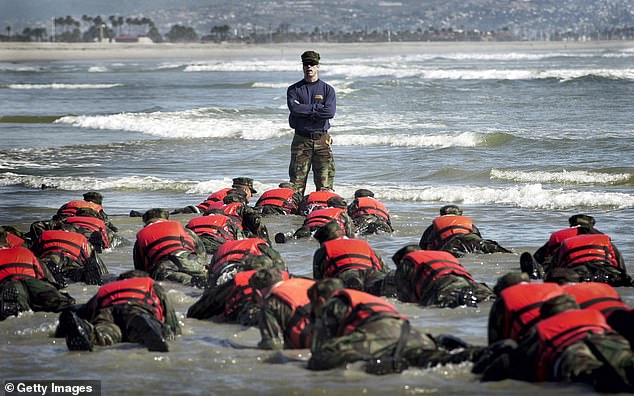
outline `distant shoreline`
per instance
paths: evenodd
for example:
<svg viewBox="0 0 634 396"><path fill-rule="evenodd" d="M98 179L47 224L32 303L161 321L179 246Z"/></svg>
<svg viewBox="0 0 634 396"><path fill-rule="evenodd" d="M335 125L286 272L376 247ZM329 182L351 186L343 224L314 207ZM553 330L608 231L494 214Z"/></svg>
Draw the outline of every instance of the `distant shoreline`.
<svg viewBox="0 0 634 396"><path fill-rule="evenodd" d="M216 58L256 59L261 58L294 58L305 49L314 49L325 54L359 56L375 54L402 54L428 52L435 53L482 51L489 52L532 50L597 49L634 49L634 41L624 40L573 42L551 41L473 42L420 42L344 43L295 43L273 44L183 44L91 43L44 43L0 42L0 62L60 61L67 60L97 60L164 59L212 60Z"/></svg>

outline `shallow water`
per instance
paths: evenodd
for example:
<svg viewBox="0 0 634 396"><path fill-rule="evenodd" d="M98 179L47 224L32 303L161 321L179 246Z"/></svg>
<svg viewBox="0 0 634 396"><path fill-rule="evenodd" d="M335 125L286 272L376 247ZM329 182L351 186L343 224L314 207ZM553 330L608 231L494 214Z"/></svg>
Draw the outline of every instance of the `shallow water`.
<svg viewBox="0 0 634 396"><path fill-rule="evenodd" d="M455 52L427 53L424 47L413 53L378 52L367 48L349 56L322 51L322 78L336 86L339 106L332 130L337 167L336 191L349 200L357 188L370 188L391 212L396 233L366 237L387 261L398 248L417 241L443 204L456 202L473 219L484 235L513 250L516 254L470 255L461 260L476 279L492 285L501 274L518 269L518 253L540 247L552 232L566 226L568 216L581 211L596 216L598 228L611 235L627 262L634 256L633 124L634 49L481 51L476 45ZM128 212L157 206L178 207L198 203L211 191L227 187L234 176L252 176L259 192L286 180L291 134L286 122L285 87L302 77L297 54L280 53L277 57L236 60L72 61L18 64L0 62L0 116L19 116L18 122L0 122L0 224L15 224L26 229L31 222L50 217L61 204L93 189L104 192L104 205L125 238L133 242L141 220L127 217ZM200 291L165 282L183 323L184 334L171 344L169 354L154 354L127 343L89 353L68 352L63 341L51 337L58 315L28 312L0 323L1 379L101 379L104 394L166 393L171 394L363 394L584 394L593 392L588 387L553 384L528 384L511 381L481 385L471 373L469 364L424 370L410 369L400 375L373 378L353 364L347 369L313 373L303 368L309 351L257 351L258 331L238 326L183 318ZM393 301L415 324L433 334L450 333L476 344L486 343L486 323L490 302L475 308L433 309ZM276 246L294 274L309 275L316 242L309 239ZM132 267L131 245L102 254L113 276ZM299 217L266 218L270 233L294 230L302 223ZM97 291L96 286L70 285L69 293L83 303ZM625 301L634 305L634 291L620 288ZM188 215L175 217L186 223Z"/></svg>

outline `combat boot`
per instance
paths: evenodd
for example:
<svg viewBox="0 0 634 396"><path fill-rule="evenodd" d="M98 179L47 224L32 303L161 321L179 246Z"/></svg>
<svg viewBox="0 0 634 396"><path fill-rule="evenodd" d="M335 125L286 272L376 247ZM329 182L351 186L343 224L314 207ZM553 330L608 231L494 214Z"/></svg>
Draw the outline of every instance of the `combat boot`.
<svg viewBox="0 0 634 396"><path fill-rule="evenodd" d="M93 351L93 345L91 339L91 330L87 324L78 317L76 313L70 310L65 310L60 315L59 322L59 329L61 333L65 335L65 338L68 349L72 351Z"/></svg>
<svg viewBox="0 0 634 396"><path fill-rule="evenodd" d="M0 320L3 320L10 316L17 316L20 311L20 305L18 301L18 291L14 282L12 281L7 281L2 287L0 294Z"/></svg>
<svg viewBox="0 0 634 396"><path fill-rule="evenodd" d="M155 319L147 315L135 315L129 322L127 325L128 334L127 335L128 341L138 343L146 347L149 351L160 352L168 352L169 350L167 342L163 334L163 329L161 324Z"/></svg>
<svg viewBox="0 0 634 396"><path fill-rule="evenodd" d="M523 252L520 257L520 268L522 272L527 273L530 279L543 279L543 270L541 265L534 260L532 255L528 252Z"/></svg>

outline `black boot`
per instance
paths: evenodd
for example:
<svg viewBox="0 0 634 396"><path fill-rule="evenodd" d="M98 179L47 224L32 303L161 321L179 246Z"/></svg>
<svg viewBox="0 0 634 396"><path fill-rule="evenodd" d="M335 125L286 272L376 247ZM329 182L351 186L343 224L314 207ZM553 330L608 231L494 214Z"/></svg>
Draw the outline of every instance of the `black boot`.
<svg viewBox="0 0 634 396"><path fill-rule="evenodd" d="M3 320L10 316L17 316L20 311L20 306L18 300L18 291L14 282L12 281L7 281L2 287L0 291L0 320Z"/></svg>
<svg viewBox="0 0 634 396"><path fill-rule="evenodd" d="M147 347L149 351L160 352L168 352L169 350L167 342L163 334L163 329L159 321L147 315L135 315L129 322L127 326L128 333L127 337L130 342L135 342Z"/></svg>
<svg viewBox="0 0 634 396"><path fill-rule="evenodd" d="M86 351L92 351L93 347L90 336L91 331L87 325L78 317L76 313L70 310L65 310L60 315L59 322L60 332L65 335L66 343L69 350Z"/></svg>
<svg viewBox="0 0 634 396"><path fill-rule="evenodd" d="M529 252L524 252L520 257L520 267L522 272L527 273L530 279L543 279L543 271L542 267L539 263L535 262L532 256Z"/></svg>

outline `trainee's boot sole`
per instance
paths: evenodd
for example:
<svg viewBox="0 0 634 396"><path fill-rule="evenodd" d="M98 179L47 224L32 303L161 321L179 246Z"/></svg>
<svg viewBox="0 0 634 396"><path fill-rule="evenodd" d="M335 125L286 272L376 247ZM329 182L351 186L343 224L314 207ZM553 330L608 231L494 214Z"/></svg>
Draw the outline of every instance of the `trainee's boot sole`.
<svg viewBox="0 0 634 396"><path fill-rule="evenodd" d="M60 326L65 335L65 338L68 349L72 351L91 351L94 349L91 341L89 332L82 320L72 311L63 311L60 317Z"/></svg>
<svg viewBox="0 0 634 396"><path fill-rule="evenodd" d="M13 283L7 283L2 289L0 299L0 320L3 320L10 316L17 316L20 311L20 307L18 301L18 291Z"/></svg>
<svg viewBox="0 0 634 396"><path fill-rule="evenodd" d="M169 348L166 340L163 336L161 326L153 322L150 319L143 316L134 317L129 325L134 328L139 334L139 339L135 340L134 341L139 343L144 346L150 351L155 352L168 352Z"/></svg>

